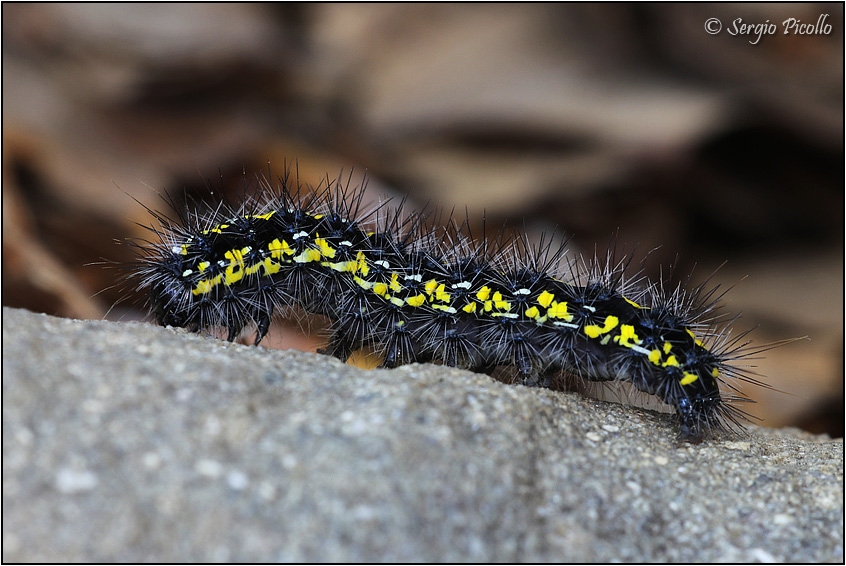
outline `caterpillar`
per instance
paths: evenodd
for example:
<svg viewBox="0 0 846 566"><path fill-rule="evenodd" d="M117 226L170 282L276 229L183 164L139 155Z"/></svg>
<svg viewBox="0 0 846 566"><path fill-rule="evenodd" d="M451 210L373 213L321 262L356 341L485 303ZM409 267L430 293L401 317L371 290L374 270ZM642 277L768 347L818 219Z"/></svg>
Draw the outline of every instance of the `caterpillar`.
<svg viewBox="0 0 846 566"><path fill-rule="evenodd" d="M751 417L736 405L750 401L737 386L738 379L761 384L737 361L750 358L746 332L733 336L730 323L717 314L721 294L703 284L688 289L626 276L629 261L617 261L613 252L590 259L567 260L566 241L554 245L552 236L533 245L526 236L473 239L466 224L431 212L405 212L404 201L394 208L384 203L367 212L362 205L366 183L328 181L315 189L303 186L289 168L276 185L259 176L257 191L245 191L241 203L221 203L211 210L183 207L174 219L145 206L157 222L143 226L155 234L152 241L131 240L138 259L128 266L127 282L146 297L151 315L158 324L198 331L222 327L232 342L247 328L255 328L255 345L265 338L273 316L299 312L325 316L331 323L328 345L318 352L346 361L358 348L372 348L386 369L415 362L432 362L479 372L509 371L515 382L538 387L555 387L561 376L574 376L590 382L624 381L674 408L682 441L697 443L719 431L732 430Z"/></svg>

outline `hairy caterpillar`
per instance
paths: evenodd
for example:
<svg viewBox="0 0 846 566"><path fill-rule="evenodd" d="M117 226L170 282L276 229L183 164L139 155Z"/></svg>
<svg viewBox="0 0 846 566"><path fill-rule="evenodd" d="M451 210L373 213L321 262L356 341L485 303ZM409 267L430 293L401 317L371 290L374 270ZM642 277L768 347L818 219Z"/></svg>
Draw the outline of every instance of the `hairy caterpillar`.
<svg viewBox="0 0 846 566"><path fill-rule="evenodd" d="M642 285L624 278L625 262L615 262L611 253L603 260L565 261L565 245L553 246L551 238L533 246L525 238L473 241L452 218L442 226L423 213L404 214L402 205L362 213L363 188L335 181L307 194L288 172L275 187L263 181L260 193L246 194L242 203L205 212L185 210L174 220L148 209L159 225L146 227L156 235L155 242L137 242L138 261L129 266L128 280L148 297L150 311L158 323L197 331L216 327L227 328L230 342L250 326L256 328L256 345L267 334L274 313L297 309L331 319L331 338L322 352L346 361L353 351L366 346L378 351L386 368L414 362L434 362L485 373L507 366L524 385L551 387L562 373L591 381L629 381L638 390L655 396L675 408L683 441L698 442L716 430L730 428L749 416L735 405L749 400L733 384L738 379L755 382L748 371L734 364L750 355L748 343L740 343L745 333L733 337L726 324L718 324L716 288L677 286L668 291L662 282Z"/></svg>

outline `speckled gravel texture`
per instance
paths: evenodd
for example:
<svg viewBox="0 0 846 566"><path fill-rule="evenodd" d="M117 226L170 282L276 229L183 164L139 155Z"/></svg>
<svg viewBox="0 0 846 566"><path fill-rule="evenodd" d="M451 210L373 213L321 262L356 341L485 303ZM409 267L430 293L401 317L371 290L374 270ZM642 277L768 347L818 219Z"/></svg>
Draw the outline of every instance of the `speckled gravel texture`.
<svg viewBox="0 0 846 566"><path fill-rule="evenodd" d="M316 354L248 347L151 325L68 320L3 309L3 560L16 562L119 561L526 561L843 562L843 442L795 432L751 428L747 436L717 439L696 446L679 443L670 416L564 393L505 385L483 375L429 365L365 371Z"/></svg>

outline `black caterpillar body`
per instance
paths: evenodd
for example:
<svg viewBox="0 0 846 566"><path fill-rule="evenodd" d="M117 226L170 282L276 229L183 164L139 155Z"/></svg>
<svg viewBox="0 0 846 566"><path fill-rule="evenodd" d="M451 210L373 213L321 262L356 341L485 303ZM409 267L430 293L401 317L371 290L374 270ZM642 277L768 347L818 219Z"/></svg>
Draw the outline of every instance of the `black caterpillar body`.
<svg viewBox="0 0 846 566"><path fill-rule="evenodd" d="M247 327L257 328L256 345L267 334L273 313L295 309L325 316L332 321L332 333L324 353L346 361L354 350L369 346L382 355L384 368L415 362L434 362L488 374L507 365L521 384L550 387L561 372L592 381L630 381L637 390L654 395L675 408L684 441L698 442L716 430L729 428L748 416L734 405L747 400L733 385L737 378L748 379L747 371L731 364L746 355L743 344L715 321L715 289L677 287L667 293L662 283L640 285L624 280L624 264L613 259L564 262L564 246L531 245L524 239L473 243L452 220L440 227L425 216L382 207L366 215L360 212L363 189L335 182L302 197L299 182L285 175L276 188L265 182L261 194L249 194L239 206L221 206L210 212L185 211L176 221L155 212L157 242L138 243L140 260L130 268L129 280L149 297L151 312L159 324L198 330L225 327L231 342Z"/></svg>

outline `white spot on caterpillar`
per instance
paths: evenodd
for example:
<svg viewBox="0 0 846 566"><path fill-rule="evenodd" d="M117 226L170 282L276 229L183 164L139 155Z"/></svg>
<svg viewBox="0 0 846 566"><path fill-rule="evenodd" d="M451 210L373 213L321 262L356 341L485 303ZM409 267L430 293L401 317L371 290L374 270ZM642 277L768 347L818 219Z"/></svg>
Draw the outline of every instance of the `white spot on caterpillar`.
<svg viewBox="0 0 846 566"><path fill-rule="evenodd" d="M407 275L403 278L406 280L411 280L419 282L423 281L422 280L422 275L420 274L416 274L412 275Z"/></svg>
<svg viewBox="0 0 846 566"><path fill-rule="evenodd" d="M530 289L522 288L515 291L514 292L515 295L527 295L531 293Z"/></svg>
<svg viewBox="0 0 846 566"><path fill-rule="evenodd" d="M384 268L389 270L390 269L390 265L387 261L381 260L377 260L373 262L375 263L373 264L378 265Z"/></svg>
<svg viewBox="0 0 846 566"><path fill-rule="evenodd" d="M471 288L471 283L466 281L464 281L459 283L453 284L452 283L451 288L455 289L456 288L460 288L467 289Z"/></svg>
<svg viewBox="0 0 846 566"><path fill-rule="evenodd" d="M308 237L309 235L309 233L305 231L302 231L295 234L294 233L293 239L295 240L299 239L303 237Z"/></svg>
<svg viewBox="0 0 846 566"><path fill-rule="evenodd" d="M633 344L629 344L628 347L629 348L643 355L648 357L651 353L651 351L645 348Z"/></svg>
<svg viewBox="0 0 846 566"><path fill-rule="evenodd" d="M193 273L193 270L189 269L187 269L182 273L182 277L187 277Z"/></svg>
<svg viewBox="0 0 846 566"><path fill-rule="evenodd" d="M458 311L453 307L449 307L445 305L432 305L432 308L435 309L439 310L452 314L456 314Z"/></svg>

